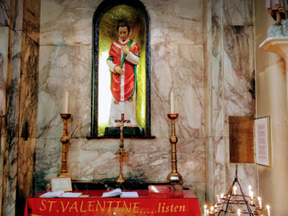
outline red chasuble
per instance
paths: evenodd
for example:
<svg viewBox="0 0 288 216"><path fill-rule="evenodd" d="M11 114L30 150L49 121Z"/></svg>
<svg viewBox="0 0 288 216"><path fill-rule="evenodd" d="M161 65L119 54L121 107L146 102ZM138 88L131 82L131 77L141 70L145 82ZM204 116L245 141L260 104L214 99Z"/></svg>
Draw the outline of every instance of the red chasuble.
<svg viewBox="0 0 288 216"><path fill-rule="evenodd" d="M128 45L129 49L131 53L138 57L140 57L139 45L136 42L128 41L127 42L122 44L120 41L117 41L113 43L112 44L110 48L108 61L109 60L114 62L113 63L117 66L121 66L122 58L123 60L123 54L125 59L122 68L125 72L125 73L126 74L122 75L115 73L111 73L111 91L114 98L118 101L124 101L128 100L132 95L133 97L134 92L136 89L136 81L137 77L136 70L136 65L128 61L125 54L121 51L121 47L124 46Z"/></svg>

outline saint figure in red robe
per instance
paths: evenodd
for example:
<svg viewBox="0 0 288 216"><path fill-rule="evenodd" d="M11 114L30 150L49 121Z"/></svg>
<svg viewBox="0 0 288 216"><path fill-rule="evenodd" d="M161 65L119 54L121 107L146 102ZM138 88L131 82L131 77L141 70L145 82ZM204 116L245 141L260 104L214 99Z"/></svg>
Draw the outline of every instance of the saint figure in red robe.
<svg viewBox="0 0 288 216"><path fill-rule="evenodd" d="M129 39L130 26L126 22L120 21L117 27L119 38L117 41L113 42L110 48L109 52L109 56L107 62L109 69L111 73L111 92L113 96L111 106L109 122L108 126L120 126L114 121L117 119L121 119L121 114L124 113L125 120L130 120L130 125L128 122L127 124L134 127L138 126L136 119L136 105L135 101L137 78L137 71L136 69L140 59L140 54L139 45L134 41Z"/></svg>

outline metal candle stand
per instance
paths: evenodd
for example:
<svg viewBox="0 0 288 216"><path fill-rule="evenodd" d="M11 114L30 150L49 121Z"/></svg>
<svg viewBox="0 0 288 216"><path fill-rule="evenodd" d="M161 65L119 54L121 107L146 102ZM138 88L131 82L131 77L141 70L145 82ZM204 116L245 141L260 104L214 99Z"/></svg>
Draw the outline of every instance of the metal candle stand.
<svg viewBox="0 0 288 216"><path fill-rule="evenodd" d="M178 140L178 139L175 134L175 120L177 119L178 115L179 114L169 114L167 115L171 121L171 133L170 137L171 149L171 169L172 167L171 173L168 174L167 179L169 181L170 185L183 185L183 180L181 175L177 170L177 155L176 144Z"/></svg>
<svg viewBox="0 0 288 216"><path fill-rule="evenodd" d="M64 113L60 114L60 115L63 121L63 134L60 140L61 140L62 144L62 155L61 168L61 172L59 175L59 177L70 177L70 175L68 172L68 146L69 142L68 129L67 123L69 118L71 117L71 114Z"/></svg>
<svg viewBox="0 0 288 216"><path fill-rule="evenodd" d="M238 179L237 172L238 167L236 163L236 169L235 178L227 194L223 196L218 198L218 202L215 205L215 210L209 212L209 215L213 215L213 216L218 213L218 216L223 212L225 216L228 213L234 213L234 214L238 213L238 215L243 214L249 214L249 216L260 215L261 212L267 209L260 207L262 206L256 206L253 202L253 200L257 200L256 199L250 196L246 196L243 191L239 181ZM245 205L247 210L243 211L242 209L239 213L236 209L228 209L229 204L230 205ZM238 184L240 190L240 194L233 194L233 189L236 184ZM208 216L208 214L204 213L205 216ZM217 208L219 204L221 207ZM251 208L253 206L254 210Z"/></svg>

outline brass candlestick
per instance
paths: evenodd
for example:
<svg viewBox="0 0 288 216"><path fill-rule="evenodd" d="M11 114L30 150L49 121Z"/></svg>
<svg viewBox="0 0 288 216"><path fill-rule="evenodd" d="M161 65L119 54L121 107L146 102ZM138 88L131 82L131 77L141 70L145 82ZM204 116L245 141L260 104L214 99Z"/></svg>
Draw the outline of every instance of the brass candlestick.
<svg viewBox="0 0 288 216"><path fill-rule="evenodd" d="M59 177L70 177L70 175L68 172L68 164L67 166L68 160L68 154L67 156L68 150L69 138L68 133L68 129L67 124L68 120L71 116L71 114L62 113L60 115L63 121L63 135L60 140L61 140L62 144L62 155L61 168L61 172L59 175Z"/></svg>
<svg viewBox="0 0 288 216"><path fill-rule="evenodd" d="M172 167L171 173L167 176L167 180L168 180L170 184L175 185L181 185L183 184L183 180L181 175L177 170L177 157L176 144L178 140L178 139L175 134L175 119L177 119L178 115L179 114L169 114L167 115L171 121L171 134L170 138L171 148L171 169Z"/></svg>

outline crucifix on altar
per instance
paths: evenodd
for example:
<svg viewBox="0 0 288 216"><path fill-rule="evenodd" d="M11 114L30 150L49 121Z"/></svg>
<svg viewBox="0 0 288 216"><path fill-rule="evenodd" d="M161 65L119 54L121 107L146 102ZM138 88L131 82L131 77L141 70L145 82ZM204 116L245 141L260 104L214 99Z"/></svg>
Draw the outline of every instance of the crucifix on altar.
<svg viewBox="0 0 288 216"><path fill-rule="evenodd" d="M129 155L127 151L125 150L124 145L124 123L130 123L130 120L124 120L124 115L122 112L121 116L121 120L115 120L116 123L120 123L121 124L120 129L120 139L119 148L115 154L118 155L119 155L120 168L120 172L119 176L116 181L117 183L121 183L125 182L125 179L123 178L122 169L123 162L123 158L125 155Z"/></svg>

